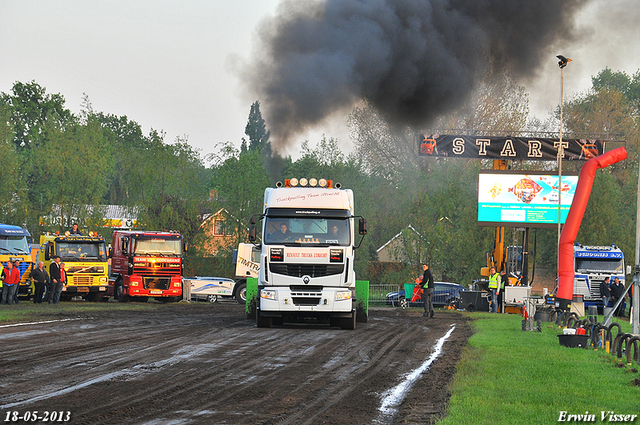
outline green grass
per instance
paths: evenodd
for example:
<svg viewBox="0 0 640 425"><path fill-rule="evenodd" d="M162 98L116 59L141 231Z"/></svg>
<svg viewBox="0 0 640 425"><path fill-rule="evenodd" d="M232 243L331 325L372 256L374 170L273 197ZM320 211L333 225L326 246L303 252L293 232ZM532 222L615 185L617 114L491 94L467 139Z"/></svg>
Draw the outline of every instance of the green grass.
<svg viewBox="0 0 640 425"><path fill-rule="evenodd" d="M447 417L438 424L515 424L554 423L558 422L560 412L565 410L569 414L596 414L596 422L601 422L600 412L612 410L619 414L640 414L640 387L631 385L631 381L640 377L637 363L627 367L625 357L622 362L602 350L561 347L557 335L563 330L552 323L543 323L542 332L521 331L521 316L483 313L467 314L474 319L473 325L474 333L463 353L451 390L451 397ZM631 328L628 322L620 321L624 331L630 332Z"/></svg>

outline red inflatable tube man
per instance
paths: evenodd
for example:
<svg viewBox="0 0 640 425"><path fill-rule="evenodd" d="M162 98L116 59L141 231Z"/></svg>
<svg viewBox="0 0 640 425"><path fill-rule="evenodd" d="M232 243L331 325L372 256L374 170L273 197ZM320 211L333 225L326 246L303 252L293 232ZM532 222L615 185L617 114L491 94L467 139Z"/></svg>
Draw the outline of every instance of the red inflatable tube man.
<svg viewBox="0 0 640 425"><path fill-rule="evenodd" d="M574 269L574 255L573 246L587 206L597 169L604 168L628 158L625 147L620 147L588 160L583 166L580 173L575 195L564 226L562 230L559 245L559 257L558 272L559 280L556 300L561 308L565 309L573 299Z"/></svg>

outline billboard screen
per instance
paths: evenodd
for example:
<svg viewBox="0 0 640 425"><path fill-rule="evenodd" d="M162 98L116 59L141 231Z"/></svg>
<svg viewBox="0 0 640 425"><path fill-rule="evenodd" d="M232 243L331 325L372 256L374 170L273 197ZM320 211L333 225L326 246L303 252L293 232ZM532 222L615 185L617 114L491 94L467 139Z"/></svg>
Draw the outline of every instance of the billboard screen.
<svg viewBox="0 0 640 425"><path fill-rule="evenodd" d="M578 180L578 175L562 175L562 188L559 188L559 179L557 175L544 174L539 172L513 171L500 172L492 170L479 173L478 196L478 221L480 225L493 226L497 225L502 226L516 225L526 227L550 227L557 226L558 220L558 203L559 197L561 204L561 222L564 223L574 196Z"/></svg>

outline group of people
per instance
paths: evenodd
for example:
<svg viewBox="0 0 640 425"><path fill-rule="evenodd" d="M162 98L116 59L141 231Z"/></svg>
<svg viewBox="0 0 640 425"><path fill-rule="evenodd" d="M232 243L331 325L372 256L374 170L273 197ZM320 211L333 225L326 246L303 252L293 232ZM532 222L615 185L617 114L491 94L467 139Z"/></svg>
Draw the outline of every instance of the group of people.
<svg viewBox="0 0 640 425"><path fill-rule="evenodd" d="M624 297L625 291L625 287L620 281L618 277L615 277L613 283L610 282L610 277L606 277L600 285L600 295L603 301L603 306L606 307L608 306L610 301L614 307L619 300ZM624 316L623 302L620 302L614 313L615 316Z"/></svg>
<svg viewBox="0 0 640 425"><path fill-rule="evenodd" d="M33 298L33 303L41 303L48 300L50 304L59 303L63 286L66 282L66 272L64 263L61 263L60 256L54 256L48 272L44 267L44 262L39 262L37 267L31 274L31 278L34 283L35 290ZM11 304L18 303L18 289L21 277L18 267L19 261L8 262L2 272L2 304ZM45 288L47 288L47 299L44 298Z"/></svg>

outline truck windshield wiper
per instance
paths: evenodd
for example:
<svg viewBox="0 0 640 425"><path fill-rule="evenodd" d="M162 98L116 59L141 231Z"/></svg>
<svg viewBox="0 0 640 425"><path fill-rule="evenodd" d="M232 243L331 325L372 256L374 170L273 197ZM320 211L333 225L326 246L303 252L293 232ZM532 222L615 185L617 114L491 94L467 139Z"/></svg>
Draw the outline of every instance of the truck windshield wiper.
<svg viewBox="0 0 640 425"><path fill-rule="evenodd" d="M82 259L76 256L61 256L61 260L64 261L82 261Z"/></svg>

